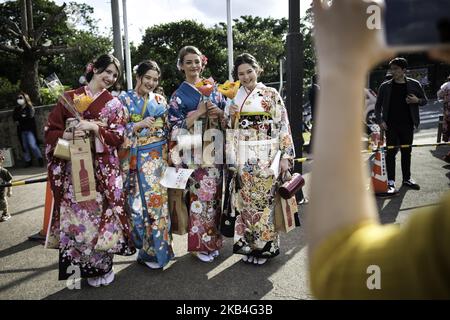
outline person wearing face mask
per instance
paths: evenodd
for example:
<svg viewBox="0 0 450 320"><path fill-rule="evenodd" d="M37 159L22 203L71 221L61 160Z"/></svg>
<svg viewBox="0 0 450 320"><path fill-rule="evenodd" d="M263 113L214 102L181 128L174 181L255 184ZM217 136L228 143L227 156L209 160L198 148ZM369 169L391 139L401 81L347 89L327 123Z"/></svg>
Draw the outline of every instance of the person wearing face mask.
<svg viewBox="0 0 450 320"><path fill-rule="evenodd" d="M235 59L233 74L234 78L239 80L242 85L238 91L236 98L227 105L226 111L229 128L239 130L233 142L229 143L227 134L227 153L233 153L238 155L236 162L237 176L233 193L235 212L236 212L234 253L243 255L242 261L260 266L279 254L279 237L275 229L274 221L275 207L275 195L278 176L278 172L273 172L272 164L280 153L280 163L281 175L287 172L293 165L295 153L287 112L282 99L275 89L267 87L257 80L262 70L254 56L244 52ZM263 149L257 146L265 146Z"/></svg>
<svg viewBox="0 0 450 320"><path fill-rule="evenodd" d="M160 80L161 72L158 63L148 60L140 63L136 70L136 86L134 90L130 90L121 94L118 98L126 108L127 114L127 121L125 141L120 154L126 193L127 210L132 218L133 238L136 247L140 249L137 260L152 269L162 269L174 256L172 245L172 237L170 229L170 218L168 208L168 198L167 189L161 186L159 182L167 166L168 148L167 140L169 131L166 123L167 113L167 104L165 99L154 91Z"/></svg>
<svg viewBox="0 0 450 320"><path fill-rule="evenodd" d="M82 120L76 125L74 133L65 131L66 121L75 116L59 102L49 115L45 130L46 152L48 163L48 175L54 198L54 207L46 242L48 248L59 249L59 280L66 280L78 269L82 278L87 278L88 284L92 286L109 285L114 279L113 254L130 255L135 253L128 217L124 209L125 202L118 150L124 140L126 121L125 108L118 99L113 97L107 90L117 82L120 74L120 64L114 56L107 54L98 57L93 63L88 65L86 77L88 85L66 93L70 98L81 97L89 102L84 110L79 110ZM99 142L93 150L93 161L97 196L95 200L78 203L75 199L72 182L71 161L62 160L52 156L59 137L68 140L85 138L87 133Z"/></svg>
<svg viewBox="0 0 450 320"><path fill-rule="evenodd" d="M211 262L217 257L222 246L222 237L218 229L221 213L223 172L221 164L205 165L204 158L201 163L195 160L194 146L187 146L192 152L189 158L185 155L180 160L178 147L171 148L170 155L172 163L176 166L188 167L195 170L191 176L187 186L188 193L189 217L188 251L204 262ZM201 79L201 75L207 63L207 59L196 47L188 46L181 49L177 65L179 69L185 75L185 80L172 95L169 104L169 121L172 133L171 140L175 141L178 136L189 136L183 132L189 131L195 139L194 125L199 126L202 137L207 129L216 129L221 130L221 125L224 113L225 99L215 88L209 97L203 97L195 86ZM206 143L203 143L203 151ZM183 152L188 149L182 148Z"/></svg>
<svg viewBox="0 0 450 320"><path fill-rule="evenodd" d="M14 109L13 118L17 125L18 135L20 138L24 153L25 166L28 167L32 166L31 151L37 159L40 167L44 167L44 163L41 151L39 148L37 140L35 116L35 110L28 95L22 91L17 98L17 102L18 106Z"/></svg>

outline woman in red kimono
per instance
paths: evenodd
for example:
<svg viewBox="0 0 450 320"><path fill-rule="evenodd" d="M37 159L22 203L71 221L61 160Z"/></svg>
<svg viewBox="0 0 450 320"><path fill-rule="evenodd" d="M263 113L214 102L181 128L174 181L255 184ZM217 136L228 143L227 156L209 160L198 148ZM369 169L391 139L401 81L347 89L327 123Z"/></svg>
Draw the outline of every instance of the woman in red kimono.
<svg viewBox="0 0 450 320"><path fill-rule="evenodd" d="M95 180L97 195L96 200L77 203L75 199L72 182L70 161L62 160L53 156L54 151L58 138L73 139L72 133L65 132L66 120L74 117L60 101L50 113L45 131L46 153L48 164L48 174L54 197L54 208L49 231L47 237L47 247L59 249L59 279L64 280L76 274L87 279L91 286L109 285L114 279L113 264L113 254L130 255L136 253L131 240L129 222L124 207L123 185L117 149L123 143L125 128L124 108L118 99L113 97L107 90L116 83L120 73L120 63L111 55L103 55L88 66L87 75L88 85L66 93L73 100L84 101L84 110L78 109L83 119L76 127L75 137L83 137L88 131L96 140L96 148L92 148Z"/></svg>

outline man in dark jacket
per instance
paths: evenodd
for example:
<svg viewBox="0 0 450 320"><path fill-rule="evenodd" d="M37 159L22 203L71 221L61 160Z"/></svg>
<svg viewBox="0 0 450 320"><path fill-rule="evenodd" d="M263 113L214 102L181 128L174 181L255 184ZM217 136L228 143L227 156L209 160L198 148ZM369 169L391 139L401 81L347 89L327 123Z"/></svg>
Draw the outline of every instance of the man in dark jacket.
<svg viewBox="0 0 450 320"><path fill-rule="evenodd" d="M385 82L380 86L375 107L377 121L382 129L386 132L386 142L388 146L412 145L413 139L414 129L418 127L420 123L419 106L423 106L427 104L427 99L421 84L416 80L406 77L407 61L403 58L396 58L389 62L390 71L393 77L391 80ZM401 163L403 179L403 185L419 191L421 187L412 179L410 170L411 164L411 157L412 147L401 148ZM388 178L389 192L395 191L395 158L399 148L387 150L386 161Z"/></svg>

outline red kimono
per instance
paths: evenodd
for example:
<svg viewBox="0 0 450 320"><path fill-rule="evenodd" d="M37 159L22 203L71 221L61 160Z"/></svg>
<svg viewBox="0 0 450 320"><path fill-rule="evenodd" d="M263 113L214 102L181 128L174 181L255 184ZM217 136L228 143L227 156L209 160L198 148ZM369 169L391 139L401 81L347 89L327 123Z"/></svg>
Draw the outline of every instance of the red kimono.
<svg viewBox="0 0 450 320"><path fill-rule="evenodd" d="M91 96L94 100L82 115L85 120L102 121L106 126L99 129L100 140L103 144L103 150L100 154L93 148L93 159L97 196L96 200L77 203L73 191L70 162L53 157L53 153L58 139L63 136L66 119L74 117L60 102L50 113L45 131L46 153L48 164L48 175L54 198L54 208L49 231L47 235L47 248L59 249L59 280L66 280L78 267L82 278L96 277L106 274L112 269L113 254L126 255L135 254L135 249L131 240L129 219L124 208L123 184L117 150L123 142L125 127L124 109L119 100L113 97L106 90L93 96L87 86L67 93L71 96L83 94Z"/></svg>

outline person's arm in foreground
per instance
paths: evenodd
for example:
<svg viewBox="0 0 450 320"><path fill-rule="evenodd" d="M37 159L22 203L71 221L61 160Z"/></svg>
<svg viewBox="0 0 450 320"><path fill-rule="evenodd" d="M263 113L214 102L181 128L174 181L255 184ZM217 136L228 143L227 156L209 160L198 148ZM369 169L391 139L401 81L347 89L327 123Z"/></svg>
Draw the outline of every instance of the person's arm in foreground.
<svg viewBox="0 0 450 320"><path fill-rule="evenodd" d="M426 215L420 215L416 221L403 229L393 226L380 226L377 217L377 210L372 192L367 190L367 169L361 157L362 112L363 90L367 74L373 66L392 55L383 45L381 30L367 28L368 19L367 8L375 3L361 0L335 0L331 9L323 8L320 0L314 0L316 52L318 59L320 86L316 138L314 147L315 153L312 181L311 207L307 216L311 281L312 292L319 298L390 298L423 297L428 291L419 289L429 281L437 285L433 288L439 297L449 295L448 283L438 287L441 281L449 280L450 260L445 247L449 232L440 239L445 242L433 248L423 248L422 246L433 242L431 233L439 223L443 229L449 226L448 202L433 221ZM371 272L380 271L381 281L370 281ZM376 287L381 284L381 290L371 290L371 283ZM443 270L433 268L437 266L448 266ZM436 265L430 257L440 261Z"/></svg>

